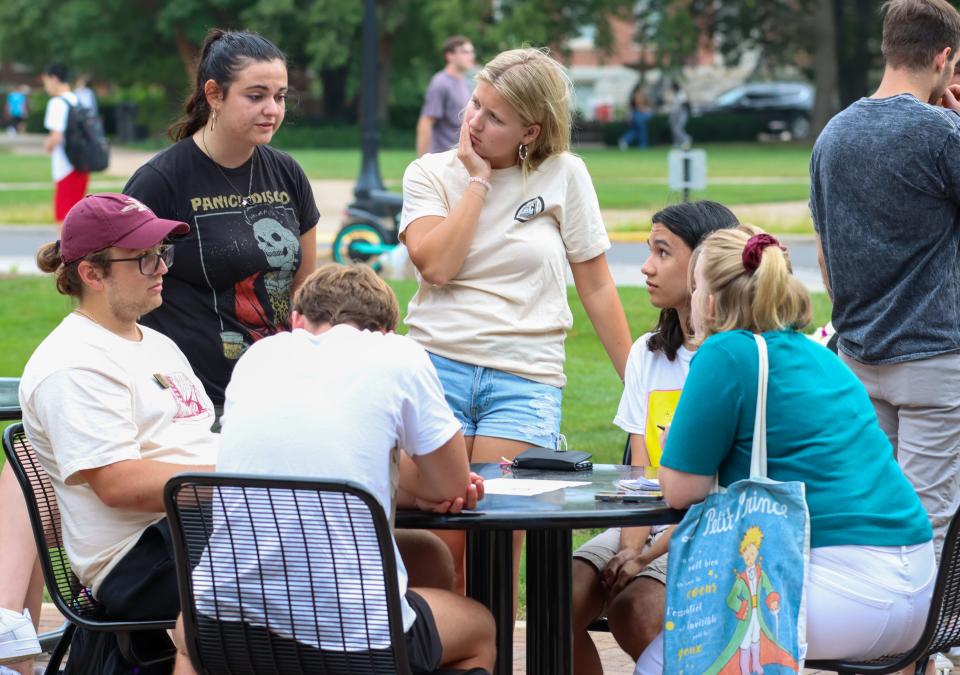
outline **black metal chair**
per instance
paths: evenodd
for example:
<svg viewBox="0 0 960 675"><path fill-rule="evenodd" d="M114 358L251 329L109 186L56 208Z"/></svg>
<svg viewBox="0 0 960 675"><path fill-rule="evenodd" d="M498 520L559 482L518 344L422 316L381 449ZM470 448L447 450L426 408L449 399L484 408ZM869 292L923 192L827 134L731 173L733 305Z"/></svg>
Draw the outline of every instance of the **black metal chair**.
<svg viewBox="0 0 960 675"><path fill-rule="evenodd" d="M21 419L22 415L17 394L20 378L8 377L0 377L0 425L9 421L17 421ZM70 625L69 621L65 621L61 627L55 630L42 633L38 635L42 653L49 654L53 652Z"/></svg>
<svg viewBox="0 0 960 675"><path fill-rule="evenodd" d="M960 646L960 549L960 510L952 518L943 546L931 605L923 632L916 646L908 652L884 657L864 662L821 660L807 660L806 668L834 671L840 675L892 673L915 665L915 675L922 675L932 654L949 651L953 647Z"/></svg>
<svg viewBox="0 0 960 675"><path fill-rule="evenodd" d="M197 473L176 475L167 484L164 496L175 552L186 642L195 669L206 674L289 673L409 674L392 535L381 504L360 486L344 482Z"/></svg>
<svg viewBox="0 0 960 675"><path fill-rule="evenodd" d="M48 474L39 462L34 450L24 432L22 424L15 424L5 430L3 436L3 448L24 494L35 538L44 579L53 602L69 623L51 655L45 673L57 673L78 626L90 630L114 633L123 657L135 665L143 666L172 661L176 651L162 630L174 628L173 620L151 621L119 621L106 618L102 607L79 581L73 572L64 549L58 503Z"/></svg>

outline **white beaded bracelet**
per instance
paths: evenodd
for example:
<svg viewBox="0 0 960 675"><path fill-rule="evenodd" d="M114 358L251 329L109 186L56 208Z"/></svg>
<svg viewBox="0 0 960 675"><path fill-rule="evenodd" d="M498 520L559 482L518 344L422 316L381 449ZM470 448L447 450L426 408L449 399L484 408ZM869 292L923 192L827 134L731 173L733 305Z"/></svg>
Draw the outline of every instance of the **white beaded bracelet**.
<svg viewBox="0 0 960 675"><path fill-rule="evenodd" d="M483 186L488 193L491 190L492 186L491 182L485 178L481 176L470 176L468 182L471 183L478 183Z"/></svg>

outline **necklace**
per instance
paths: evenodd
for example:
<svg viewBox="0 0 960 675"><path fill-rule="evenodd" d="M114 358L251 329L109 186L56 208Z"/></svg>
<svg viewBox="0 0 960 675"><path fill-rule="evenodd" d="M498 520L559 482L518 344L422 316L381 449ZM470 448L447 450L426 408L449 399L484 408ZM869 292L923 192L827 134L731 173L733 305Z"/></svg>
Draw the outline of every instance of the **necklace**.
<svg viewBox="0 0 960 675"><path fill-rule="evenodd" d="M75 313L102 327L102 324L88 314L84 312L78 308L76 308L72 311Z"/></svg>
<svg viewBox="0 0 960 675"><path fill-rule="evenodd" d="M115 334L119 334L112 330L108 328L91 316L78 308L74 308L73 312L83 317L104 329ZM136 331L138 338L142 340L142 331L140 331L139 326L136 326ZM121 337L125 337L122 334Z"/></svg>
<svg viewBox="0 0 960 675"><path fill-rule="evenodd" d="M221 175L224 179L237 194L241 199L240 206L245 207L249 204L251 200L255 163L257 159L257 150L256 146L254 147L253 158L251 162L249 181L247 196L245 198L242 193L229 178L223 170L219 163L213 157L206 145L205 140L205 126L201 133L201 141L205 152L214 164Z"/></svg>

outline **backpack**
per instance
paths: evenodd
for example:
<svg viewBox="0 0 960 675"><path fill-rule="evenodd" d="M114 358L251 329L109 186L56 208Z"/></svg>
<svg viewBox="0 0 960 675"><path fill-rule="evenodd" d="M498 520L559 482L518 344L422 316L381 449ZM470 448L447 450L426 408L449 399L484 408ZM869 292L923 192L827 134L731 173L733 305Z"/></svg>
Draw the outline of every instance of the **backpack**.
<svg viewBox="0 0 960 675"><path fill-rule="evenodd" d="M68 112L64 143L65 152L69 161L78 172L87 173L106 170L109 162L109 147L100 118L92 110L81 105L74 105L65 97L59 97L68 105Z"/></svg>

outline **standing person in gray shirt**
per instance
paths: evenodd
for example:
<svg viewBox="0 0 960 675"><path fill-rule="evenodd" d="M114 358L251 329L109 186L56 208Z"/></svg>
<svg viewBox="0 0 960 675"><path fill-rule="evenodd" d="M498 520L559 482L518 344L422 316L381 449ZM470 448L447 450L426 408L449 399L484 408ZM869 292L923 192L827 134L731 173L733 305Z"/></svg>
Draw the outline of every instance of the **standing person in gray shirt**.
<svg viewBox="0 0 960 675"><path fill-rule="evenodd" d="M416 131L416 148L418 157L428 152L432 153L443 152L450 149L458 144L463 110L470 99L472 88L465 74L475 67L475 52L472 43L465 36L451 36L444 42L443 53L446 60L446 67L434 75L427 90Z"/></svg>
<svg viewBox="0 0 960 675"><path fill-rule="evenodd" d="M831 120L815 143L811 164L810 206L817 235L822 273L834 302L832 319L839 336L839 355L866 386L880 422L895 449L901 467L917 491L933 524L938 557L950 517L960 504L960 114L959 87L950 86L960 49L960 15L946 0L892 0L885 5L882 51L886 61L882 82L874 95L854 103Z"/></svg>

